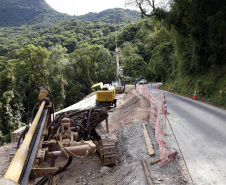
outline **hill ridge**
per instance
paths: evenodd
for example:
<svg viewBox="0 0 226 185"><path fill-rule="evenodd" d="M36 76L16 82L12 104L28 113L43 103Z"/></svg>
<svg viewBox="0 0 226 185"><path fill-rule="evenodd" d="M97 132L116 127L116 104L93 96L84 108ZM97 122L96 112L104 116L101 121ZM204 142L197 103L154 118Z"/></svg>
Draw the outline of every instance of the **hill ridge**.
<svg viewBox="0 0 226 185"><path fill-rule="evenodd" d="M49 24L53 23L54 24L62 22L68 20L72 18L72 16L66 14L60 13L55 10L48 5L45 0L10 0L4 1L6 0L0 0L1 7L0 8L0 26L2 27L17 26L30 25L42 23L43 24Z"/></svg>
<svg viewBox="0 0 226 185"><path fill-rule="evenodd" d="M140 21L141 19L140 12L136 11L137 10L132 10L120 8L109 8L98 13L92 12L90 12L86 14L78 16L74 16L76 19L85 21L98 22L102 22L116 24L123 24L121 23L127 24L133 22Z"/></svg>

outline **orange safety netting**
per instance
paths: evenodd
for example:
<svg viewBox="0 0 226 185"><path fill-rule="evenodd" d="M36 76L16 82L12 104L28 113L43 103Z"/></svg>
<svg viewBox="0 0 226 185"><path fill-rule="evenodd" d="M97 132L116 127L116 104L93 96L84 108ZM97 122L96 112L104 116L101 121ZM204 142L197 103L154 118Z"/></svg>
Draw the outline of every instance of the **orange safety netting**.
<svg viewBox="0 0 226 185"><path fill-rule="evenodd" d="M176 150L166 148L165 145L164 137L165 133L166 117L166 111L161 113L160 115L162 108L162 102L164 94L164 91L163 91L159 94L155 96L152 91L152 90L149 89L147 85L143 86L139 86L138 84L138 89L137 87L138 92L144 96L150 103L150 116L149 121L152 128L155 129L155 136L156 140L159 145L160 149L160 156L161 162L158 164L162 166L166 164L172 160L175 156L177 152Z"/></svg>

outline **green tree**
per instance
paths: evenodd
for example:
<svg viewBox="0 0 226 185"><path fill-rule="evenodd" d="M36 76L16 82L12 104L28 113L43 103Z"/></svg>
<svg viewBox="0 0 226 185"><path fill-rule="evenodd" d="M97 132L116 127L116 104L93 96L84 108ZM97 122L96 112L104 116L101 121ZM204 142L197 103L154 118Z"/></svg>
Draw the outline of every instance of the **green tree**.
<svg viewBox="0 0 226 185"><path fill-rule="evenodd" d="M48 84L50 85L50 89L53 93L55 105L55 107L57 110L61 108L63 108L65 97L65 84L67 84L67 82L65 78L64 77L64 71L69 62L69 55L67 54L67 50L64 46L64 48L60 45L58 45L51 48L50 49L50 54L48 58L45 62L46 62L46 69L48 77Z"/></svg>
<svg viewBox="0 0 226 185"><path fill-rule="evenodd" d="M99 51L97 56L96 57L96 61L98 65L98 67L96 71L97 77L97 82L110 83L115 80L116 74L116 63L112 62L115 60L113 60L109 50L108 50L103 47L101 47Z"/></svg>
<svg viewBox="0 0 226 185"><path fill-rule="evenodd" d="M17 129L23 125L21 118L23 114L24 110L22 103L21 98L18 97L18 93L11 91L5 91L0 98L0 132L4 135L6 135L5 139L3 136L4 141L1 141L1 139L0 137L0 142L7 142L10 141L9 133Z"/></svg>
<svg viewBox="0 0 226 185"><path fill-rule="evenodd" d="M139 76L146 76L146 71L147 63L143 60L142 56L138 55L137 52L138 52L138 48L134 47L136 48L133 47L128 43L129 44L122 48L122 53L124 58L123 62L124 74L131 77L136 78Z"/></svg>
<svg viewBox="0 0 226 185"><path fill-rule="evenodd" d="M48 79L48 75L47 71L46 62L45 62L48 57L50 53L48 52L46 48L43 48L39 46L37 47L33 45L26 45L25 47L21 49L18 53L19 58L15 63L15 71L17 74L17 81L24 81L25 83L28 81L34 85L34 86L37 85L41 84L46 86L49 87Z"/></svg>

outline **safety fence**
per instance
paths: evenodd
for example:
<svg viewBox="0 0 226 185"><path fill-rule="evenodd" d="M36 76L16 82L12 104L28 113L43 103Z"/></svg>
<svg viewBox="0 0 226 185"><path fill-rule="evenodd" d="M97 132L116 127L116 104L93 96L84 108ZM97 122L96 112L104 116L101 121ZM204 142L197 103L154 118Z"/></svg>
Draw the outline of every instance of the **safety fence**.
<svg viewBox="0 0 226 185"><path fill-rule="evenodd" d="M177 151L172 149L169 149L165 147L165 140L164 140L166 121L166 111L167 113L166 106L163 102L163 97L165 100L164 91L157 95L154 95L152 90L147 86L149 85L138 85L137 88L137 92L141 94L149 101L150 105L150 120L149 118L150 125L154 130L155 128L155 135L156 141L159 145L160 151L160 157L161 161L158 165L162 166L166 164L172 160L175 156Z"/></svg>

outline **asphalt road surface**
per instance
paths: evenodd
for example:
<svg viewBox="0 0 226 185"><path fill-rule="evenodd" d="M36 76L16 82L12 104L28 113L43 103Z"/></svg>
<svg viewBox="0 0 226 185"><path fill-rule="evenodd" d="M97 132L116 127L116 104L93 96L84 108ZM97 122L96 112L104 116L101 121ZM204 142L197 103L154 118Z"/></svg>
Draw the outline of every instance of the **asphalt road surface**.
<svg viewBox="0 0 226 185"><path fill-rule="evenodd" d="M168 112L167 116L171 124L185 160L194 183L198 185L226 185L226 110L221 109L204 103L180 96L168 92L164 92L166 99L166 103L168 107ZM152 85L153 92L156 94L160 93L161 91L157 89L157 84Z"/></svg>

